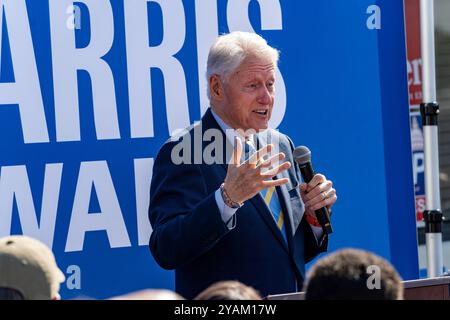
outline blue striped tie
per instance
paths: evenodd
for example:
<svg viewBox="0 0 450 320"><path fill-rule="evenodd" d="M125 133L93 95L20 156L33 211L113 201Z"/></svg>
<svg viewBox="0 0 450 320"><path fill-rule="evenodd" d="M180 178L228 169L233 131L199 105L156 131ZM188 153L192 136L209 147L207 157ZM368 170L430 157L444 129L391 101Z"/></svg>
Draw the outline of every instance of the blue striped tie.
<svg viewBox="0 0 450 320"><path fill-rule="evenodd" d="M286 230L284 220L284 214L281 208L276 189L275 187L270 187L270 188L262 190L260 193L270 210L275 221L282 234L285 241L287 241L286 234Z"/></svg>
<svg viewBox="0 0 450 320"><path fill-rule="evenodd" d="M284 214L280 205L280 202L278 197L277 192L275 187L269 187L271 188L263 189L260 194L264 200L272 215L276 223L278 228L281 232L285 241L287 242L286 233L286 229L284 221ZM246 139L244 146L244 154L246 160L257 150L253 146L250 140Z"/></svg>

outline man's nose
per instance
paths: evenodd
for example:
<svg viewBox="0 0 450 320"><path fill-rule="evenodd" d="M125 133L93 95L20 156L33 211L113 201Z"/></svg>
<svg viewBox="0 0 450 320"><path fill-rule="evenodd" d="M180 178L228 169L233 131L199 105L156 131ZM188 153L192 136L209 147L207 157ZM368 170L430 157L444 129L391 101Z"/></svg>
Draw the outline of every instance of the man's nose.
<svg viewBox="0 0 450 320"><path fill-rule="evenodd" d="M262 104L270 104L272 98L272 94L271 94L266 86L262 86L258 97L258 102Z"/></svg>

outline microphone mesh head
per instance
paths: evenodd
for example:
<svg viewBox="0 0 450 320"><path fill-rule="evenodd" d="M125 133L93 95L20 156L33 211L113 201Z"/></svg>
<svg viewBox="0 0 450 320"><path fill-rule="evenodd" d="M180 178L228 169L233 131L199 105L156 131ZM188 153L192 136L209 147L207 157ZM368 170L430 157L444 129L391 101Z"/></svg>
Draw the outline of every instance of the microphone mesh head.
<svg viewBox="0 0 450 320"><path fill-rule="evenodd" d="M305 146L300 146L296 148L295 148L293 152L293 156L295 160L298 164L302 165L311 161L311 151Z"/></svg>

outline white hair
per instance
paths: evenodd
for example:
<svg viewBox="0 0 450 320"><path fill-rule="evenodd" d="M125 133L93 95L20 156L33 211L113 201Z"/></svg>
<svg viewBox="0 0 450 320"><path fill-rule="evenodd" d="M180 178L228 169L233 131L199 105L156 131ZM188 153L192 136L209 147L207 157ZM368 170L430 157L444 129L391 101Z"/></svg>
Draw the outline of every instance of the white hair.
<svg viewBox="0 0 450 320"><path fill-rule="evenodd" d="M225 82L229 75L238 68L245 58L252 56L268 57L272 59L275 66L277 66L279 55L278 50L268 45L266 40L257 34L253 33L236 31L225 35L219 36L213 44L210 49L208 57L206 76L208 85L210 77L215 74L221 76ZM207 94L209 99L211 98L209 84L207 87Z"/></svg>

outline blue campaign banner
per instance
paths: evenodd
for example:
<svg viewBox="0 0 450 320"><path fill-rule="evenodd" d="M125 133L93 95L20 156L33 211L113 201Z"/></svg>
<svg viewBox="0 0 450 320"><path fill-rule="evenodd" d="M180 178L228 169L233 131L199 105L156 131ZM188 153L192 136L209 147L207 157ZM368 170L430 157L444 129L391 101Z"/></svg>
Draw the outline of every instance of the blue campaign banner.
<svg viewBox="0 0 450 320"><path fill-rule="evenodd" d="M207 107L205 67L209 46L218 34L236 30L258 32L282 53L278 70L275 109L271 124L290 136L297 145L307 145L312 151L315 168L333 181L338 193L338 201L333 210L334 233L330 242L330 251L349 246L371 250L391 261L405 279L418 278L418 266L409 121L403 1L336 0L296 1L261 0L152 0L0 0L0 236L23 233L40 239L51 247L67 279L60 289L62 298L86 297L105 298L143 288L174 288L173 272L162 270L154 261L147 246L151 230L147 215L153 161L161 145L173 132L198 120Z"/></svg>

